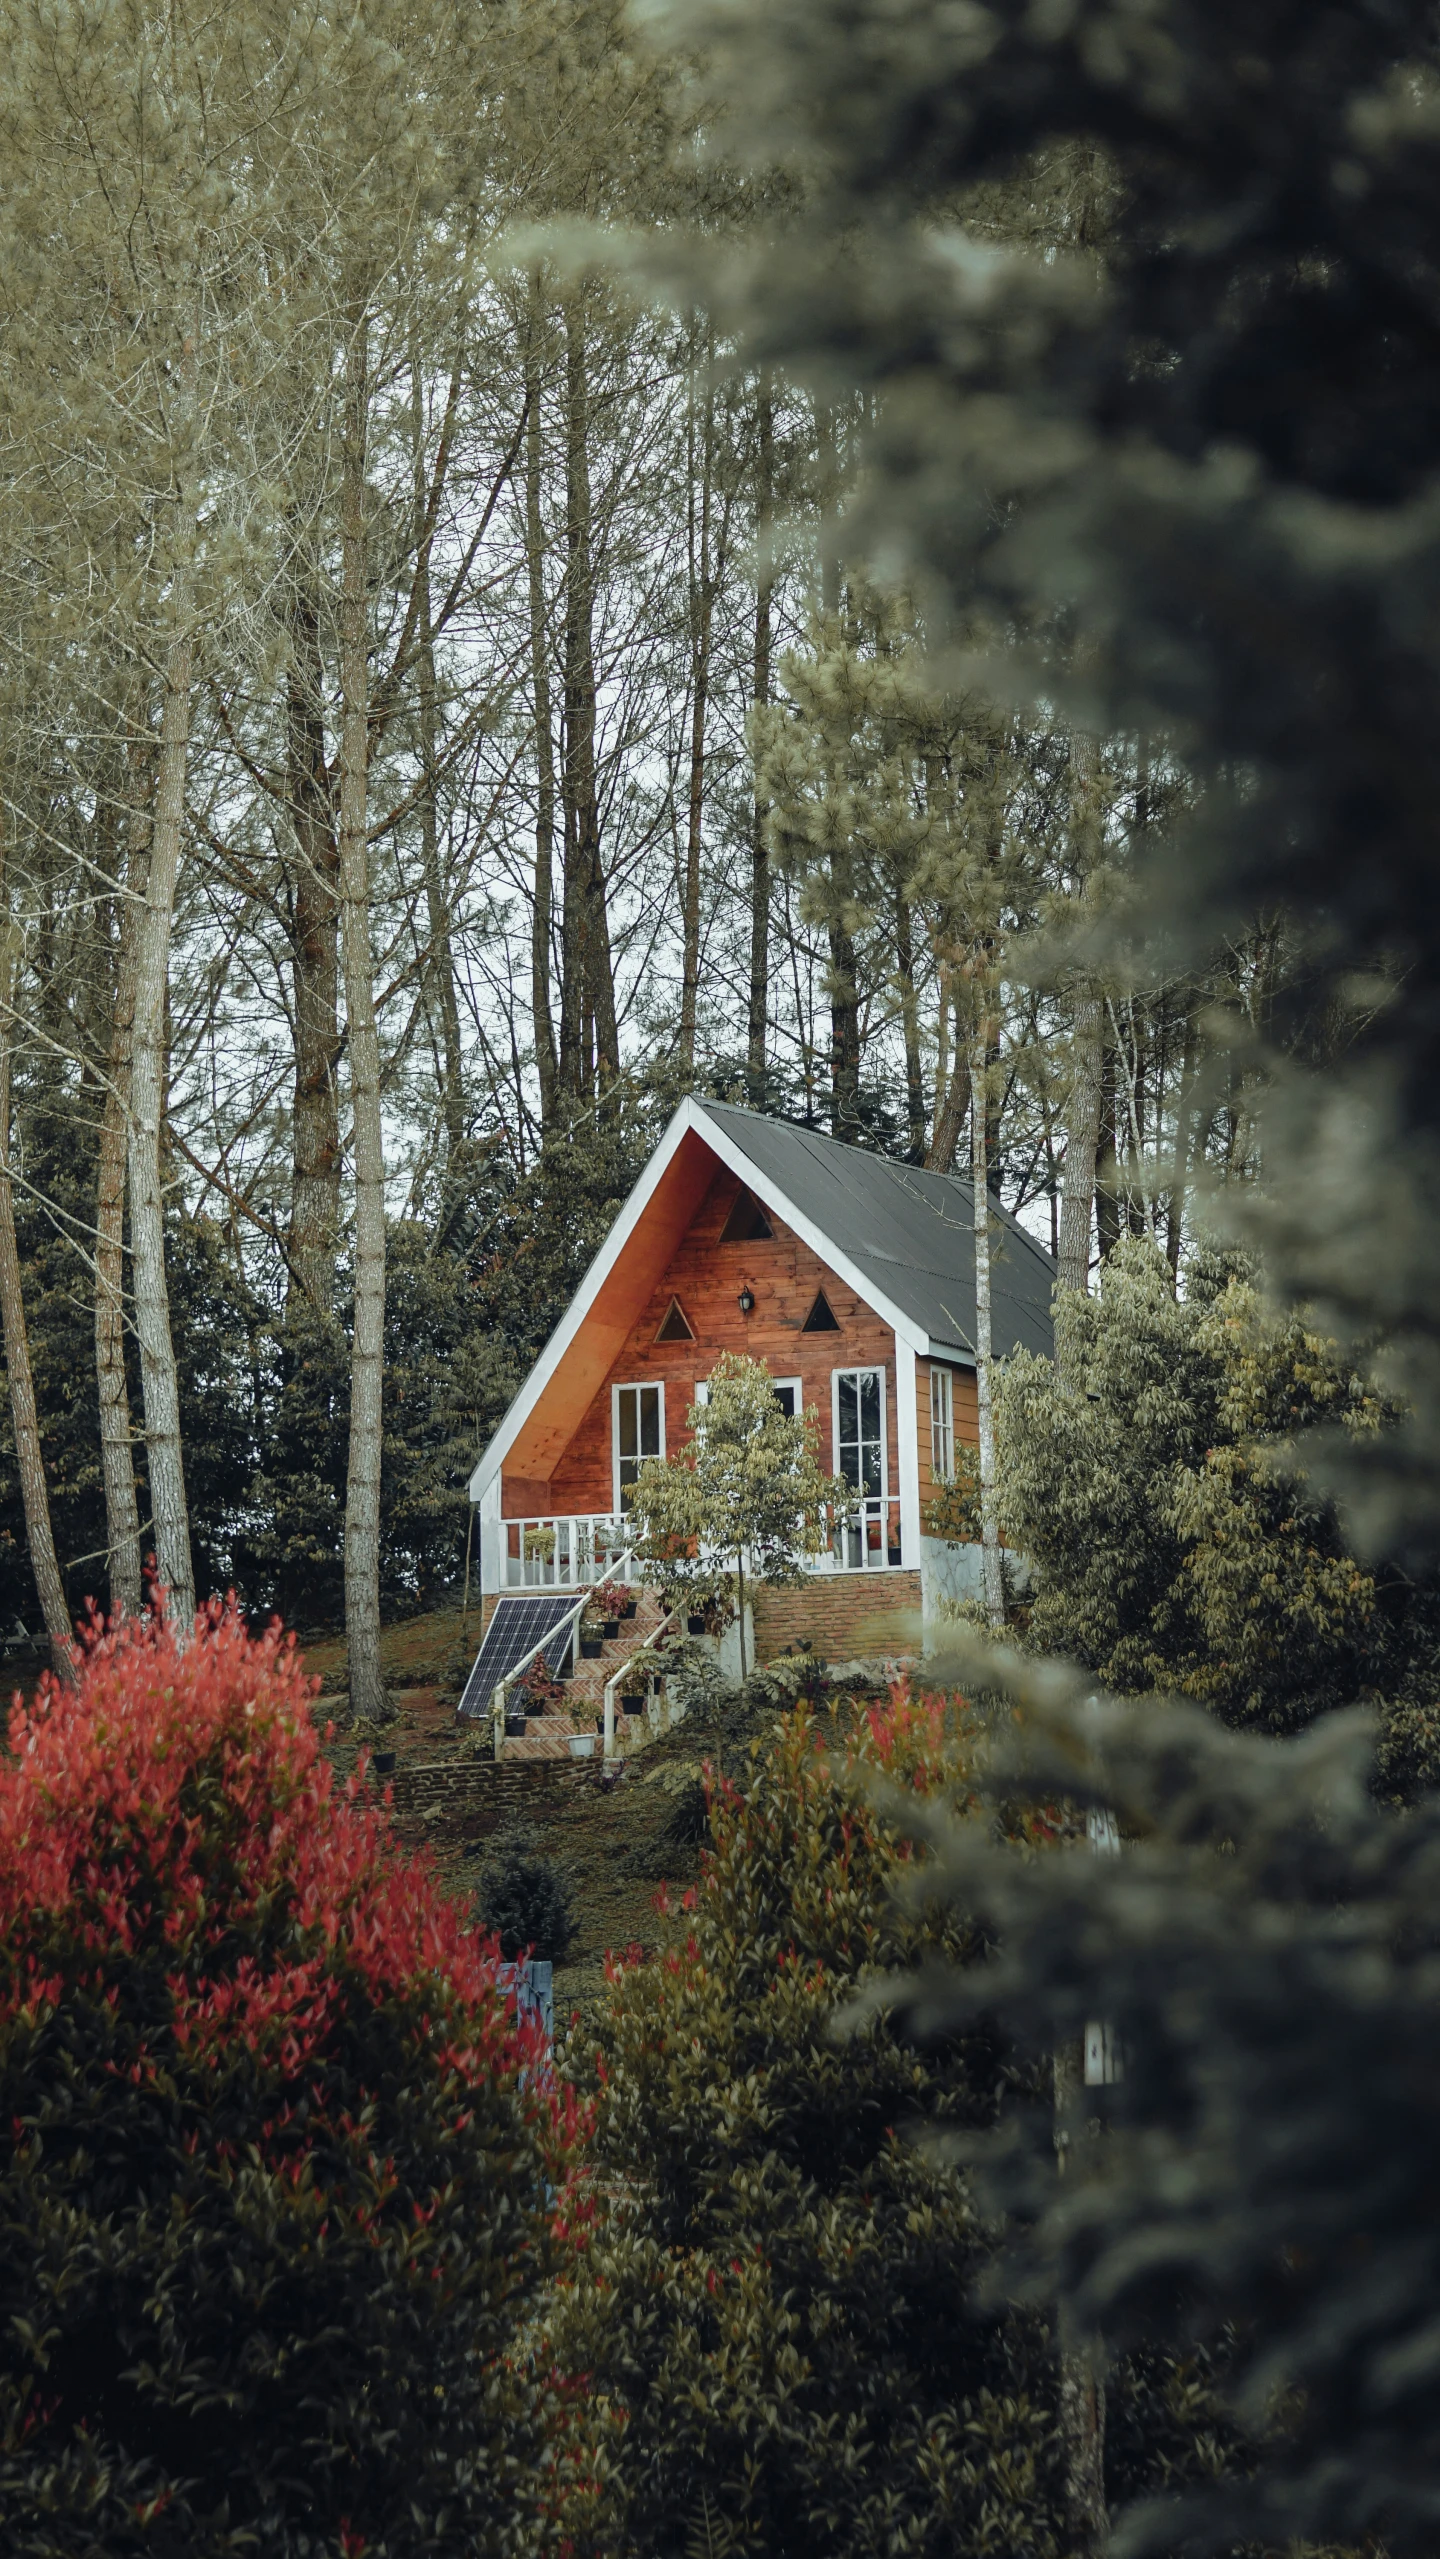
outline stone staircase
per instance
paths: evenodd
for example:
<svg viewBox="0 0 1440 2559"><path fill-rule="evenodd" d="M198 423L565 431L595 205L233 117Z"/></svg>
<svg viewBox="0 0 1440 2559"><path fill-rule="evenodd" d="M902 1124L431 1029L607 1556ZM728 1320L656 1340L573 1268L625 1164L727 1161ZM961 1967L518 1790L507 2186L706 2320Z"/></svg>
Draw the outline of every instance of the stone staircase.
<svg viewBox="0 0 1440 2559"><path fill-rule="evenodd" d="M596 1738L595 1759L601 1755L604 1693L609 1680L654 1636L667 1614L658 1596L643 1585L636 1585L636 1617L621 1620L618 1636L603 1645L599 1659L581 1659L577 1647L573 1672L566 1686L566 1708L561 1712L527 1716L524 1734L506 1734L500 1750L504 1763L570 1758L570 1735L576 1731L593 1733ZM646 1717L628 1718L619 1712L617 1698L616 1747L619 1756L651 1736ZM644 1729L627 1732L629 1725Z"/></svg>

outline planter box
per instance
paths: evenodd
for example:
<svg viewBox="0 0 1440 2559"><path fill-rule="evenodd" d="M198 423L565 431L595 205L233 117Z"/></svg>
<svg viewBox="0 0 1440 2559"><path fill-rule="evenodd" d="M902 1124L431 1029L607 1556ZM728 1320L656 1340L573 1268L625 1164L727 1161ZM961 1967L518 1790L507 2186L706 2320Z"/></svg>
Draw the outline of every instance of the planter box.
<svg viewBox="0 0 1440 2559"><path fill-rule="evenodd" d="M613 1641L618 1637L620 1629L620 1622L618 1617L603 1621L601 1631L602 1641Z"/></svg>
<svg viewBox="0 0 1440 2559"><path fill-rule="evenodd" d="M624 1604L621 1613L622 1617L628 1621L636 1616L638 1603L633 1598Z"/></svg>
<svg viewBox="0 0 1440 2559"><path fill-rule="evenodd" d="M643 1712L647 1701L643 1695L622 1695L619 1700L622 1711L628 1716L636 1716Z"/></svg>
<svg viewBox="0 0 1440 2559"><path fill-rule="evenodd" d="M568 1745L571 1758L578 1759L594 1758L598 1738L594 1733L580 1732L572 1732L569 1737Z"/></svg>
<svg viewBox="0 0 1440 2559"><path fill-rule="evenodd" d="M602 1639L598 1637L582 1637L580 1644L581 1657L585 1659L597 1659L601 1657L602 1649Z"/></svg>

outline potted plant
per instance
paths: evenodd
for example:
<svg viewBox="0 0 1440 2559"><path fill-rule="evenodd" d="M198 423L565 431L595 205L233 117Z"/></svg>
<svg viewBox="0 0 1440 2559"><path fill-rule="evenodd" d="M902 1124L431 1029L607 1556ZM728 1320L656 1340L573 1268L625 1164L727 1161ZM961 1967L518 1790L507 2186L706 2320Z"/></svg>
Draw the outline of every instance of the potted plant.
<svg viewBox="0 0 1440 2559"><path fill-rule="evenodd" d="M604 1635L601 1619L591 1610L587 1610L580 1623L580 1652L583 1659L597 1659L601 1657Z"/></svg>
<svg viewBox="0 0 1440 2559"><path fill-rule="evenodd" d="M606 1625L606 1640L614 1640L622 1620L634 1616L636 1608L635 1598L624 1585L607 1579L591 1593L591 1608Z"/></svg>

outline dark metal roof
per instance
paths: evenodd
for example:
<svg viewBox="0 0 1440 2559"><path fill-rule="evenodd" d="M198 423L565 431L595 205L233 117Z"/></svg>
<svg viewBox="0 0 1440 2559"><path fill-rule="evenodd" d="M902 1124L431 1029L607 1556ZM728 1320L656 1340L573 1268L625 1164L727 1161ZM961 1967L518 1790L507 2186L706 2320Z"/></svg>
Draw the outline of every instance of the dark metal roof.
<svg viewBox="0 0 1440 2559"><path fill-rule="evenodd" d="M957 1177L927 1172L732 1105L707 1101L701 1106L757 1169L888 1299L929 1335L935 1347L974 1357L975 1287L972 1185ZM1053 1257L1004 1209L992 1203L992 1333L997 1355L1022 1347L1049 1356L1053 1349L1051 1302L1055 1273Z"/></svg>

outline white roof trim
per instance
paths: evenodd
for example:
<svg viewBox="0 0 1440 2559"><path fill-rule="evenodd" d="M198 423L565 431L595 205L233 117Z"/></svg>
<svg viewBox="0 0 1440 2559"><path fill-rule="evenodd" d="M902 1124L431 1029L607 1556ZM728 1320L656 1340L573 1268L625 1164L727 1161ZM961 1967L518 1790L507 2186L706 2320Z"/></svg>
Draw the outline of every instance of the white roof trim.
<svg viewBox="0 0 1440 2559"><path fill-rule="evenodd" d="M929 1355L930 1337L851 1263L813 1221L801 1213L773 1180L759 1170L694 1097L687 1097L678 1107L647 1166L624 1205L564 1315L473 1470L469 1482L470 1500L477 1503L498 1474L516 1435L573 1344L601 1288L614 1269L685 1136L692 1130L767 1208L773 1210L915 1353Z"/></svg>

